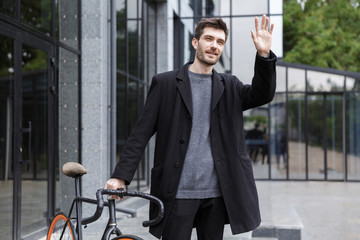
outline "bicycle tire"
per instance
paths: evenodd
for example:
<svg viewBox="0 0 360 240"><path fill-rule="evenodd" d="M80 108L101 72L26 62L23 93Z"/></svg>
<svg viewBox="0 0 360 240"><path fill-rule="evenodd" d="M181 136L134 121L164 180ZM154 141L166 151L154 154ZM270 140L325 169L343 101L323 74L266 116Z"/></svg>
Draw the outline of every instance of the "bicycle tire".
<svg viewBox="0 0 360 240"><path fill-rule="evenodd" d="M68 220L64 213L60 213L56 214L51 223L48 231L46 240L76 240L76 234L74 230L74 225L69 221ZM65 231L63 233L64 226L65 227ZM62 237L61 236L61 235L63 231Z"/></svg>
<svg viewBox="0 0 360 240"><path fill-rule="evenodd" d="M143 240L143 239L133 235L122 235L117 237L116 237L111 240Z"/></svg>

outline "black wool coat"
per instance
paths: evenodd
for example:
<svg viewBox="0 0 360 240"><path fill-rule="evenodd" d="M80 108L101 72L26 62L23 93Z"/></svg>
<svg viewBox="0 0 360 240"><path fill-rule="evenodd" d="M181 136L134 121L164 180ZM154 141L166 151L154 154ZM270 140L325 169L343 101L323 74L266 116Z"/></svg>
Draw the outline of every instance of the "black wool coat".
<svg viewBox="0 0 360 240"><path fill-rule="evenodd" d="M217 73L214 69L212 79L211 122L210 131L212 154L227 212L233 235L249 231L257 227L261 222L257 193L251 163L246 151L243 124L243 111L268 103L274 98L276 83L276 55L271 51L268 59L256 55L252 84L243 84L236 76ZM154 166L151 171L151 193L163 201L165 208L165 215L163 221L156 226L150 228L150 232L155 236L160 238L172 207L180 180L183 165L189 141L192 124L192 103L190 83L188 75L189 63L176 70L159 74L153 77L144 108L120 155L120 159L111 177L122 178L129 184L132 180L149 139L156 133L156 140L154 160ZM155 206L151 204L150 209L150 218L155 216Z"/></svg>

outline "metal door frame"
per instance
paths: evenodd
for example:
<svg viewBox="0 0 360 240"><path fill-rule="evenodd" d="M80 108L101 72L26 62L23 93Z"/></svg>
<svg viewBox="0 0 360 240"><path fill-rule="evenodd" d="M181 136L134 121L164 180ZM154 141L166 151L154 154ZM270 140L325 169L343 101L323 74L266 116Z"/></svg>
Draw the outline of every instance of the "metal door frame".
<svg viewBox="0 0 360 240"><path fill-rule="evenodd" d="M48 42L29 33L3 23L0 27L0 34L14 40L14 89L14 114L13 145L12 149L13 153L13 201L13 239L21 239L21 202L22 198L21 193L21 165L20 161L23 157L20 151L22 143L22 135L21 131L24 126L22 126L22 67L21 63L22 59L22 45L25 44L29 46L43 51L48 54L47 66L47 77L48 81L47 92L47 105L48 141L48 166L47 213L48 217L53 215L55 203L55 178L54 172L55 166L56 152L55 150L56 138L54 137L56 133L55 129L56 125L56 97L55 92L56 87L55 74L55 46Z"/></svg>

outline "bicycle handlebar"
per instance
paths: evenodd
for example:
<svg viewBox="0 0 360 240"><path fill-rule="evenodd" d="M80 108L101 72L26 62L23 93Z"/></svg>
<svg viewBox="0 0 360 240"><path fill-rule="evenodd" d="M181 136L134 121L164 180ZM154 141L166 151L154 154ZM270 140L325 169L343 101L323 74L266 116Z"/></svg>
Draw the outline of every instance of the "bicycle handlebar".
<svg viewBox="0 0 360 240"><path fill-rule="evenodd" d="M161 200L149 194L144 193L140 192L130 191L119 190L105 189L100 189L96 192L97 206L96 210L94 214L94 215L83 219L81 222L82 226L93 222L100 218L101 215L105 204L104 202L103 195L107 194L110 195L114 195L118 196L122 198L126 196L138 197L143 198L155 203L158 207L158 213L157 217L151 220L145 221L141 224L145 227L153 226L159 223L162 219L164 215L164 206Z"/></svg>

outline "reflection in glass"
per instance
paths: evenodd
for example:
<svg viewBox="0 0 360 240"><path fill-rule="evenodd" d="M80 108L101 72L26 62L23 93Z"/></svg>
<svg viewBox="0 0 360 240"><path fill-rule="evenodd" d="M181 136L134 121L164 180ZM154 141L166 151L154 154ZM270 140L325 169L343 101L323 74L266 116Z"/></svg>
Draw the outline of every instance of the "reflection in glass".
<svg viewBox="0 0 360 240"><path fill-rule="evenodd" d="M340 91L344 91L344 86L345 80L344 76L326 73L313 71L307 71L307 91L312 92L319 92Z"/></svg>
<svg viewBox="0 0 360 240"><path fill-rule="evenodd" d="M0 35L0 43L1 41L0 50L0 192L1 190L0 201L4 207L0 207L0 226L1 238L7 240L12 239L12 235L13 191L13 174L12 161L13 157L12 152L13 112L13 103L14 65L14 40Z"/></svg>
<svg viewBox="0 0 360 240"><path fill-rule="evenodd" d="M327 169L327 178L333 180L339 180L343 179L344 168L343 151L343 117L342 113L343 111L342 107L343 103L342 99L342 95L326 95L326 133L327 139L326 144L327 153L326 151Z"/></svg>
<svg viewBox="0 0 360 240"><path fill-rule="evenodd" d="M306 179L306 157L305 134L305 94L289 94L288 97L288 147L289 169L289 174L291 179Z"/></svg>
<svg viewBox="0 0 360 240"><path fill-rule="evenodd" d="M307 123L308 145L308 163L309 179L324 179L324 175L325 171L324 166L324 133L324 100L323 95L308 95L307 116L308 125Z"/></svg>
<svg viewBox="0 0 360 240"><path fill-rule="evenodd" d="M70 0L57 0L56 23L56 31L57 37L59 41L76 49L78 48L78 31L79 27L78 18L78 1Z"/></svg>
<svg viewBox="0 0 360 240"><path fill-rule="evenodd" d="M305 70L301 69L292 68L288 68L288 91L291 92L300 91L305 92Z"/></svg>
<svg viewBox="0 0 360 240"><path fill-rule="evenodd" d="M126 6L127 8L127 18L130 19L134 19L138 18L138 13L137 15L138 9L137 5L138 1L139 0L126 0L127 4Z"/></svg>
<svg viewBox="0 0 360 240"><path fill-rule="evenodd" d="M0 3L0 13L3 13L11 17L14 17L15 15L15 0L2 0Z"/></svg>
<svg viewBox="0 0 360 240"><path fill-rule="evenodd" d="M43 201L47 198L48 166L49 157L48 148L48 101L47 97L48 81L48 76L47 63L48 57L47 53L29 46L23 45L22 52L22 127L28 129L31 123L31 134L25 131L22 136L23 137L22 148L23 148L22 155L23 160L31 160L21 164L22 189L21 214L21 234L24 236L37 229L47 224L46 214L44 216L44 209L47 209L47 201ZM33 204L34 202L38 203L35 208Z"/></svg>
<svg viewBox="0 0 360 240"><path fill-rule="evenodd" d="M244 2L240 1L232 0L232 15L249 15L253 14L261 16L264 13L268 12L268 0L252 0L251 3L252 4L244 4Z"/></svg>
<svg viewBox="0 0 360 240"><path fill-rule="evenodd" d="M140 50L139 47L140 36L138 36L138 21L129 21L127 22L128 38L128 44L129 60L128 58L129 64L129 73L134 76L138 77L138 69L140 62L139 55L138 55Z"/></svg>
<svg viewBox="0 0 360 240"><path fill-rule="evenodd" d="M117 69L124 71L126 71L126 65L127 61L126 56L127 58L126 33L126 18L125 5L123 1L124 0L120 1L117 1L117 5L116 6L117 10L116 15L116 24L117 30L116 39L116 47L117 55L116 53L117 63Z"/></svg>
<svg viewBox="0 0 360 240"><path fill-rule="evenodd" d="M230 1L234 1L232 0L221 0L221 2L220 4L216 4L215 7L214 11L214 15L219 16L229 16L230 14Z"/></svg>
<svg viewBox="0 0 360 240"><path fill-rule="evenodd" d="M346 77L346 90L349 91L360 91L360 77L358 78Z"/></svg>
<svg viewBox="0 0 360 240"><path fill-rule="evenodd" d="M253 165L254 176L258 179L268 179L269 177L268 171L269 167L269 159L270 159L268 150L269 150L268 110L267 106L263 106L254 109L250 109L245 112L244 120L245 140L248 155Z"/></svg>
<svg viewBox="0 0 360 240"><path fill-rule="evenodd" d="M39 31L48 35L50 35L51 19L51 5L52 1L50 0L22 0L21 3L21 21L22 23Z"/></svg>
<svg viewBox="0 0 360 240"><path fill-rule="evenodd" d="M277 83L276 88L276 92L286 92L286 68L281 66L277 66L276 69L276 79Z"/></svg>
<svg viewBox="0 0 360 240"><path fill-rule="evenodd" d="M346 149L347 157L347 164L348 180L360 180L360 93L348 93L346 97L347 102L346 105L347 106L346 113L347 111L346 118L346 125L347 127L346 132L347 136L346 141L347 151Z"/></svg>
<svg viewBox="0 0 360 240"><path fill-rule="evenodd" d="M222 54L217 64L216 64L214 69L219 72L222 73L230 73L231 69L231 48L230 50L231 42L231 32L229 32L229 35L227 40ZM228 28L230 28L230 19L228 18L223 18L224 22L226 23Z"/></svg>
<svg viewBox="0 0 360 240"><path fill-rule="evenodd" d="M288 156L286 124L286 94L276 94L274 100L270 104L271 108L270 112L271 120L270 119L271 127L270 137L271 157L271 179L283 179L287 177Z"/></svg>
<svg viewBox="0 0 360 240"><path fill-rule="evenodd" d="M253 43L250 33L250 31L254 26L254 17L239 17L237 18L233 17L232 22L232 39L237 42L233 42L231 51L233 56L231 70L232 68L232 74L239 77L240 80L245 84L251 84L254 72L254 62L256 54L256 50ZM237 26L245 26L243 27L235 27ZM252 3L248 5L253 5Z"/></svg>
<svg viewBox="0 0 360 240"><path fill-rule="evenodd" d="M126 106L127 102L126 97L127 90L126 89L126 76L118 73L117 76L117 103L116 118L117 124L116 128L117 134L117 160L119 160L120 154L127 138L128 137L127 128L127 119Z"/></svg>

